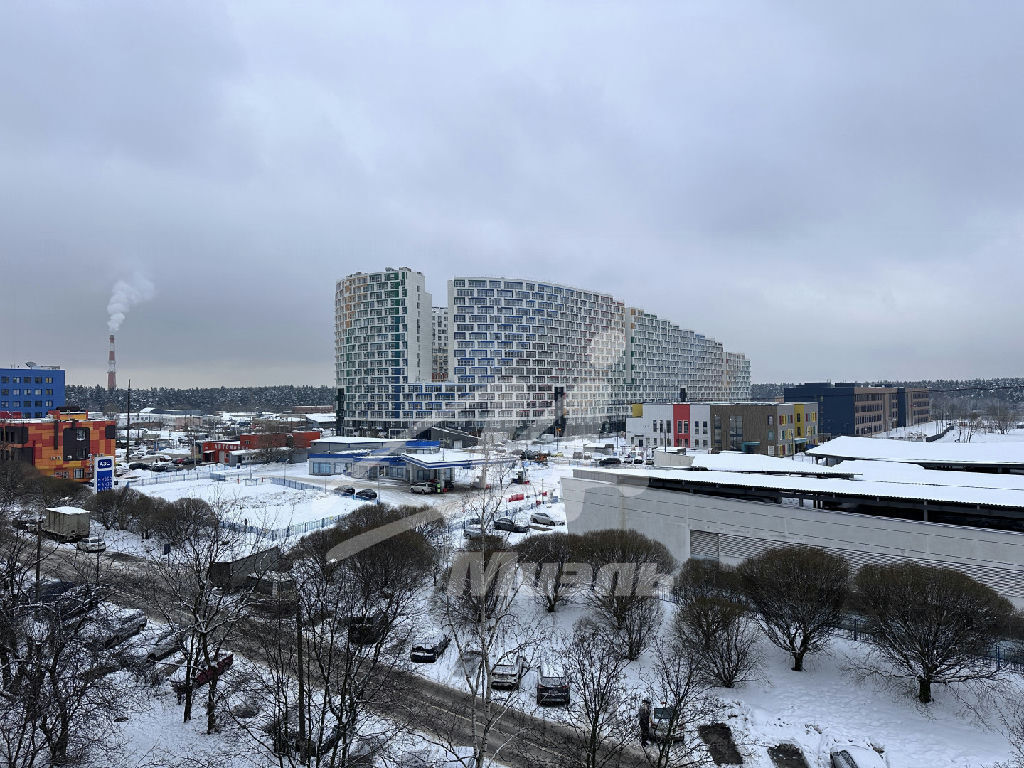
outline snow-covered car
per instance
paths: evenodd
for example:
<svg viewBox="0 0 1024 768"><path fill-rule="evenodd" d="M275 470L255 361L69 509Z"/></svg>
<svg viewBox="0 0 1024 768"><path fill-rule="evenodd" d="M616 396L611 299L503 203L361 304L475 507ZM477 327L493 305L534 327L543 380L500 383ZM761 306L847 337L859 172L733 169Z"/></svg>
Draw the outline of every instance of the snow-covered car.
<svg viewBox="0 0 1024 768"><path fill-rule="evenodd" d="M544 511L536 511L531 514L530 519L532 523L549 526L554 526L565 525L564 521L558 519L549 513Z"/></svg>
<svg viewBox="0 0 1024 768"><path fill-rule="evenodd" d="M436 632L424 636L413 644L410 653L410 657L411 661L419 663L432 663L437 661L440 656L444 653L449 644L450 640L449 636L440 632Z"/></svg>
<svg viewBox="0 0 1024 768"><path fill-rule="evenodd" d="M549 662L543 662L540 666L536 689L536 701L538 705L566 705L570 702L569 684L564 670L560 665Z"/></svg>
<svg viewBox="0 0 1024 768"><path fill-rule="evenodd" d="M501 688L514 689L519 687L520 681L526 670L526 661L524 656L518 655L510 658L499 656L502 660L493 666L491 673L490 684L491 688Z"/></svg>
<svg viewBox="0 0 1024 768"><path fill-rule="evenodd" d="M483 528L477 523L466 523L463 527L463 534L466 539L471 540L476 540L482 538L483 534Z"/></svg>
<svg viewBox="0 0 1024 768"><path fill-rule="evenodd" d="M99 536L89 536L78 541L76 545L78 550L91 553L99 553L105 551L106 544L103 538Z"/></svg>
<svg viewBox="0 0 1024 768"><path fill-rule="evenodd" d="M870 748L854 745L850 745L832 751L830 756L832 768L887 768L885 761L877 752Z"/></svg>

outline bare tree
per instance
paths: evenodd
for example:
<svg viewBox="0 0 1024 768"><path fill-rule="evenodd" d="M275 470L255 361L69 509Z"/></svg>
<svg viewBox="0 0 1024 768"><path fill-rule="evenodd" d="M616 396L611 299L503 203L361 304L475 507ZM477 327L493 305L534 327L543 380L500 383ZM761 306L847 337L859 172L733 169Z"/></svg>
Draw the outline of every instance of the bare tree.
<svg viewBox="0 0 1024 768"><path fill-rule="evenodd" d="M859 602L869 619L868 631L879 654L894 669L893 674L909 676L918 680L918 700L925 704L932 701L933 684L947 684L991 677L996 670L983 658L1013 615L1012 605L990 588L957 571L907 562L890 565L866 565L857 574L856 583Z"/></svg>
<svg viewBox="0 0 1024 768"><path fill-rule="evenodd" d="M543 536L528 536L515 547L528 585L547 612L554 612L559 605L568 602L580 586L590 587L591 576L589 565L584 571L571 561L579 550L579 536L574 534L553 533Z"/></svg>
<svg viewBox="0 0 1024 768"><path fill-rule="evenodd" d="M634 732L629 705L629 696L623 684L623 674L628 662L615 648L614 637L609 636L606 629L591 620L583 619L576 623L571 637L561 652L572 697L566 711L566 724L578 738L578 743L565 744L564 765L585 768L599 768L616 765Z"/></svg>
<svg viewBox="0 0 1024 768"><path fill-rule="evenodd" d="M236 562L248 557L262 557L262 541L244 533L228 508L199 510L200 504L182 505L197 513L175 521L171 552L166 557L154 554L147 562L147 578L142 581L143 596L171 624L181 627L181 650L185 663L182 691L184 700L183 721L191 721L195 690L203 684L207 686L206 704L207 732L218 730L218 711L221 700L218 694L219 675L216 671L226 656L226 646L236 637L252 603L254 585L240 584L222 588L210 581L211 565L222 562ZM208 682L196 682L200 672Z"/></svg>
<svg viewBox="0 0 1024 768"><path fill-rule="evenodd" d="M519 616L514 604L522 584L518 577L516 553L509 551L504 537L489 535L494 519L501 514L505 491L509 482L508 466L492 471L489 488L471 498L472 518L481 527L467 542L471 547L457 553L447 577L435 592L435 611L445 632L449 633L462 662L457 669L459 683L468 694L468 701L458 718L465 723L473 756L456 758L467 768L484 768L490 759L500 760L503 752L515 746L510 740L492 743L500 728L511 724L510 712L514 709L514 693L491 686L497 671L510 670L531 662L540 630L537 624ZM465 743L461 734L453 733L435 742L455 755L455 744Z"/></svg>
<svg viewBox="0 0 1024 768"><path fill-rule="evenodd" d="M735 569L720 565L717 561L691 559L684 564L674 583L673 594L678 606L674 622L674 630L683 647L695 658L706 681L727 688L749 678L760 662L757 646L758 635L756 621L743 597L740 582Z"/></svg>
<svg viewBox="0 0 1024 768"><path fill-rule="evenodd" d="M587 597L606 624L615 630L623 654L630 660L635 660L649 646L661 624L663 613L660 600L664 580L675 566L675 561L664 545L632 530L603 530L580 535L581 556L594 568L593 588Z"/></svg>
<svg viewBox="0 0 1024 768"><path fill-rule="evenodd" d="M841 618L850 587L850 568L845 558L816 548L799 546L769 550L740 564L739 571L745 594L756 611L763 630L770 642L793 656L793 671L802 671L805 655L820 651L826 646Z"/></svg>
<svg viewBox="0 0 1024 768"><path fill-rule="evenodd" d="M710 695L697 661L684 645L676 639L666 641L659 640L654 646L653 676L647 683L654 694L651 724L652 745L645 752L648 764L657 768L699 768L715 764L700 737L699 729L712 721L717 710L717 703Z"/></svg>

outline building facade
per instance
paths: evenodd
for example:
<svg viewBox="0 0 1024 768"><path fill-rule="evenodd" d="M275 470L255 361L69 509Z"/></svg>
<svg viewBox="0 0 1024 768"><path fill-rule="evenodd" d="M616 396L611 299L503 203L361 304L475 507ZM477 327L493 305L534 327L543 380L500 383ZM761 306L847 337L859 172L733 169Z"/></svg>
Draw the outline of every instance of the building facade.
<svg viewBox="0 0 1024 768"><path fill-rule="evenodd" d="M112 420L90 420L86 413L62 413L55 410L51 416L39 419L0 419L0 460L11 460L29 462L44 475L86 482L93 478L93 456L114 456L116 429L116 422Z"/></svg>
<svg viewBox="0 0 1024 768"><path fill-rule="evenodd" d="M888 431L896 427L898 422L898 400L896 388L864 385L855 383L807 383L784 388L784 398L785 402L816 402L818 406L820 434L832 437L844 435L851 436L868 436Z"/></svg>
<svg viewBox="0 0 1024 768"><path fill-rule="evenodd" d="M449 334L448 311L447 307L432 307L432 381L446 381L448 377L448 357L449 351L448 342Z"/></svg>
<svg viewBox="0 0 1024 768"><path fill-rule="evenodd" d="M632 446L653 449L664 447L686 448L697 451L735 451L779 457L788 457L818 444L818 412L816 403L776 403L736 402L732 403L706 403L645 404L633 406L633 416L627 419L627 438Z"/></svg>
<svg viewBox="0 0 1024 768"><path fill-rule="evenodd" d="M623 430L630 403L642 400L672 402L680 398L721 399L735 395L749 396L749 363L743 354L726 352L721 344L607 295L574 287L531 280L488 277L457 277L448 281L448 307L432 309L422 274L405 268L369 274L358 273L338 281L336 296L336 365L341 427L345 433L393 437L420 434L433 425L478 434L488 429L518 434ZM446 350L445 381L434 380L443 371L435 356ZM423 371L422 360L429 360L430 371ZM415 328L408 319L421 318Z"/></svg>
<svg viewBox="0 0 1024 768"><path fill-rule="evenodd" d="M65 392L65 370L56 367L46 366L36 366L20 368L0 368L0 413L7 413L10 417L33 418L44 418L50 410L62 408L66 405Z"/></svg>
<svg viewBox="0 0 1024 768"><path fill-rule="evenodd" d="M925 388L899 387L897 391L897 427L909 427L928 422L931 418L931 410L930 391Z"/></svg>

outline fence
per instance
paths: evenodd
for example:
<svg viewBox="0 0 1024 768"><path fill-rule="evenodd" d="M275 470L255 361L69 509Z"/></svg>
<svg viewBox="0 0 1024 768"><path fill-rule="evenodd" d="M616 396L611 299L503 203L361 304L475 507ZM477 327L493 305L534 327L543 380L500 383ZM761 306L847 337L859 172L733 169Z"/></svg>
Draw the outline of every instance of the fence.
<svg viewBox="0 0 1024 768"><path fill-rule="evenodd" d="M333 515L313 521L293 524L280 528L270 529L254 525L223 522L224 527L234 531L257 535L269 541L279 541L329 527L333 525L345 516L343 515Z"/></svg>
<svg viewBox="0 0 1024 768"><path fill-rule="evenodd" d="M211 475L210 471L203 472L197 471L182 470L178 471L166 472L153 477L136 479L128 479L122 481L125 487L136 487L178 482L189 480L206 480L211 479Z"/></svg>
<svg viewBox="0 0 1024 768"><path fill-rule="evenodd" d="M273 484L286 487L297 490L312 490L322 492L327 492L326 487L279 477L268 478Z"/></svg>

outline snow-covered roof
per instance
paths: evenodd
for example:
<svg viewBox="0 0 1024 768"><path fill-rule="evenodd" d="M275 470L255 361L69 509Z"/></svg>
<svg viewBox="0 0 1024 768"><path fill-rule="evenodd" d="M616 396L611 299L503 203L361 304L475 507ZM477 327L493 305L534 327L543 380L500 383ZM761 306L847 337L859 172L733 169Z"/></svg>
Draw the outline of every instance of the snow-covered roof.
<svg viewBox="0 0 1024 768"><path fill-rule="evenodd" d="M899 440L844 436L836 438L814 448L808 449L807 454L816 457L826 457L846 459L863 459L921 464L990 465L1024 465L1024 442L960 443L936 442L912 442Z"/></svg>
<svg viewBox="0 0 1024 768"><path fill-rule="evenodd" d="M72 506L56 506L58 507L47 508L47 511L63 513L64 514L81 514L88 515L89 513L84 509Z"/></svg>
<svg viewBox="0 0 1024 768"><path fill-rule="evenodd" d="M793 474L823 476L842 476L849 475L850 471L837 468L826 467L807 462L771 457L759 454L747 454L736 452L723 452L716 454L697 454L693 456L692 469L775 474Z"/></svg>
<svg viewBox="0 0 1024 768"><path fill-rule="evenodd" d="M479 454L457 449L447 449L433 453L402 453L402 458L408 462L422 467L436 469L441 468L481 466L487 464L495 464L510 463L517 461L516 457L504 456L494 456L486 457Z"/></svg>
<svg viewBox="0 0 1024 768"><path fill-rule="evenodd" d="M304 418L310 421L313 421L319 424L336 422L336 414L332 413L315 413L313 414L305 414Z"/></svg>
<svg viewBox="0 0 1024 768"><path fill-rule="evenodd" d="M859 475L868 480L877 480L885 482L982 488L1024 490L1024 475L1000 473L986 473L966 471L952 471L928 469L915 464L896 462L861 460L848 460L835 465L832 469Z"/></svg>
<svg viewBox="0 0 1024 768"><path fill-rule="evenodd" d="M626 478L643 477L678 481L693 484L720 485L775 490L786 492L826 493L851 496L999 507L1024 509L1024 490L1004 488L985 488L950 485L924 485L876 480L756 474L722 471L693 471L683 468L659 469L635 467L574 470L574 474L581 473L592 478L591 472Z"/></svg>

